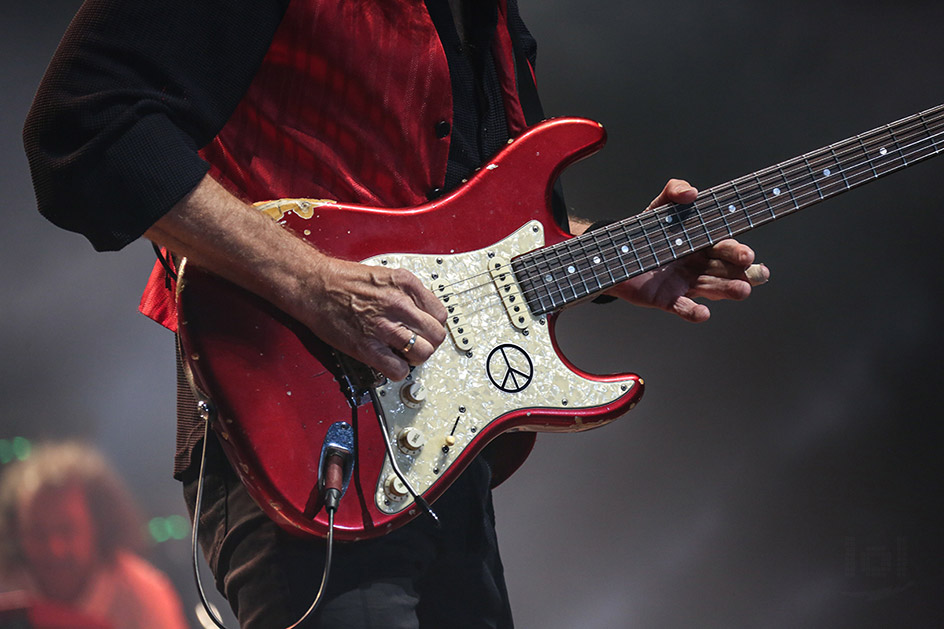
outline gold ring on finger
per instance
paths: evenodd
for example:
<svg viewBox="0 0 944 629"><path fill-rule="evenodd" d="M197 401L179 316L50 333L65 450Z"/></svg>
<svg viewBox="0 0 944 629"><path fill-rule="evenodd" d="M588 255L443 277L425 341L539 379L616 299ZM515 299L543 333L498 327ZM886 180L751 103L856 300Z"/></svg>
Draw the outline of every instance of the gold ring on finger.
<svg viewBox="0 0 944 629"><path fill-rule="evenodd" d="M417 333L413 332L411 337L406 344L400 351L402 354L406 354L412 349L415 344L417 337Z"/></svg>

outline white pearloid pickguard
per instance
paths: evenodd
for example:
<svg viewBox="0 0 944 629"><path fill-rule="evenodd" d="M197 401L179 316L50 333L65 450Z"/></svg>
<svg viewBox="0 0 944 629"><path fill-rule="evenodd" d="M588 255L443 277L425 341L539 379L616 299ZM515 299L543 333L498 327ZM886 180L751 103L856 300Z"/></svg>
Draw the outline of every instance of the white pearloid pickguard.
<svg viewBox="0 0 944 629"><path fill-rule="evenodd" d="M605 405L626 394L636 384L630 379L612 382L591 381L571 371L555 353L545 317L534 317L525 306L521 311L530 321L524 326L513 325L488 266L496 260L506 261L544 245L543 225L532 220L501 241L485 249L459 254L448 252L439 255L387 254L370 258L363 263L409 269L437 294L447 307L455 304L462 313L461 334L454 328L429 360L414 369L406 381L388 382L372 391L376 405L385 419L398 466L416 493L423 494L455 461L485 427L508 413L525 409L580 409ZM375 491L376 504L384 512L395 514L413 503L411 496L390 489L395 474L387 457ZM397 438L409 427L414 440L418 430L423 444L417 449L401 446ZM425 400L418 404L404 395L404 388L416 383L425 389ZM572 431L587 429L580 414L574 414Z"/></svg>

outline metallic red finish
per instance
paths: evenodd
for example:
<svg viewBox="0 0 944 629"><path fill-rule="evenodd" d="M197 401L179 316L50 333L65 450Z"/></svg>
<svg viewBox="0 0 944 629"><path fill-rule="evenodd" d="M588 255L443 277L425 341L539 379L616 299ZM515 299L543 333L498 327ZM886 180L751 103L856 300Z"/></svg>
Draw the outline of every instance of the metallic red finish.
<svg viewBox="0 0 944 629"><path fill-rule="evenodd" d="M299 534L325 535L328 523L318 498L318 460L327 427L338 421L351 421L351 410L328 366L334 364L325 345L298 323L254 295L197 268L186 267L179 288L180 335L185 361L193 372L196 386L213 400L217 414L215 428L235 468L262 509L285 529ZM356 261L391 252L436 254L477 250L494 244L532 218L544 224L547 245L569 238L554 222L549 207L552 185L564 167L600 149L606 136L598 122L566 117L541 123L516 139L462 187L446 197L409 209L380 209L344 204L319 206L309 220L287 213L284 224L331 255ZM417 516L416 506L395 515L379 512L374 503L374 492L386 454L373 406L360 405L354 427L357 462L351 484L335 518L338 539L352 540L379 536ZM434 501L488 442L512 428L539 431L576 431L608 423L630 409L642 395L642 382L634 375L590 376L580 371L562 356L554 342L554 350L569 369L600 382L631 379L637 383L626 394L608 405L590 409L547 408L518 410L490 423L423 497Z"/></svg>

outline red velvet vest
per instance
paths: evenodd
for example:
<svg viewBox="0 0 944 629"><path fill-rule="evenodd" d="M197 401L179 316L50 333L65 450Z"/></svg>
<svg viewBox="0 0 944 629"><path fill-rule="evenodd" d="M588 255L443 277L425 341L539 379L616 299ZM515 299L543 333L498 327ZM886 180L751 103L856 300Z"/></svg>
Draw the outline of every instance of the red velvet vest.
<svg viewBox="0 0 944 629"><path fill-rule="evenodd" d="M444 185L450 135L442 136L443 122L452 122L452 94L446 55L423 0L293 0L252 83L223 129L200 153L211 166L210 174L236 195L249 202L289 197L327 198L380 207L407 207L426 202L429 192ZM493 52L503 93L509 136L518 135L526 125L516 88L514 53L507 25L507 1L500 0ZM176 311L172 288L168 289L162 266L155 265L141 301L141 312L176 331ZM533 442L533 435L515 435L513 451L498 456L497 482L522 463Z"/></svg>

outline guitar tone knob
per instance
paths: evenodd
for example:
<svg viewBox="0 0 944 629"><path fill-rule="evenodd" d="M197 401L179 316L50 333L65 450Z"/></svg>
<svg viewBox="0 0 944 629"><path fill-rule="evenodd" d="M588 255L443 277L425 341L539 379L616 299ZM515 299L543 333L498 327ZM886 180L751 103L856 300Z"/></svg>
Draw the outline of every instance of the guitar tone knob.
<svg viewBox="0 0 944 629"><path fill-rule="evenodd" d="M425 402L427 396L425 387L420 382L413 381L404 384L400 390L400 397L404 404L411 408L417 408Z"/></svg>
<svg viewBox="0 0 944 629"><path fill-rule="evenodd" d="M409 454L416 452L426 443L426 436L418 429L411 427L407 427L400 431L397 441L400 448L404 453Z"/></svg>
<svg viewBox="0 0 944 629"><path fill-rule="evenodd" d="M387 497L394 501L399 501L408 495L408 491L404 483L394 474L390 474L386 479L384 485L384 490Z"/></svg>

